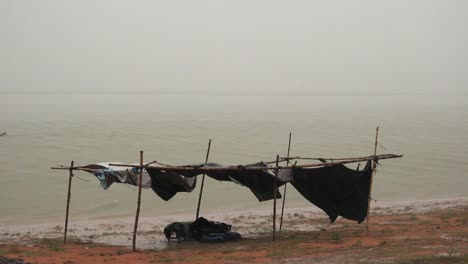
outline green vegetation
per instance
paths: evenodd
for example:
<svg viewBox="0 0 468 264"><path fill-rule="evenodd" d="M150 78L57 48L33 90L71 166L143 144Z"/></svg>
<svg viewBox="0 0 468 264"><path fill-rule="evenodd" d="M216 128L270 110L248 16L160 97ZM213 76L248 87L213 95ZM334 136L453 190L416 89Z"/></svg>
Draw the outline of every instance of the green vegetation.
<svg viewBox="0 0 468 264"><path fill-rule="evenodd" d="M340 241L341 239L341 235L338 233L334 233L331 235L331 239L336 242Z"/></svg>
<svg viewBox="0 0 468 264"><path fill-rule="evenodd" d="M58 252L64 250L64 247L62 239L56 239L44 238L39 241L39 244L47 246L50 250Z"/></svg>
<svg viewBox="0 0 468 264"><path fill-rule="evenodd" d="M463 264L468 263L468 255L463 255L465 256L432 256L418 257L398 262L400 264Z"/></svg>
<svg viewBox="0 0 468 264"><path fill-rule="evenodd" d="M388 242L384 240L385 241L381 241L379 244L379 246L387 246L390 244Z"/></svg>
<svg viewBox="0 0 468 264"><path fill-rule="evenodd" d="M456 217L457 215L453 213L447 213L443 214L439 217L442 219L450 219Z"/></svg>
<svg viewBox="0 0 468 264"><path fill-rule="evenodd" d="M361 247L362 246L362 242L363 241L359 240L357 241L351 245L353 246L351 247Z"/></svg>
<svg viewBox="0 0 468 264"><path fill-rule="evenodd" d="M19 248L19 246L17 244L10 244L8 250L7 249L7 254L20 254L24 252Z"/></svg>

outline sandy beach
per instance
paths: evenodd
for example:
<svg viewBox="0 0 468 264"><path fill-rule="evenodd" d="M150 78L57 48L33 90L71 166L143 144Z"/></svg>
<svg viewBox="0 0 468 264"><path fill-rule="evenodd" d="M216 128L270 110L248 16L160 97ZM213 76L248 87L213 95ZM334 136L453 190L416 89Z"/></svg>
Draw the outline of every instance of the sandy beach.
<svg viewBox="0 0 468 264"><path fill-rule="evenodd" d="M278 239L275 243L271 242L272 219L271 210L207 214L202 216L210 220L222 221L233 225L233 230L241 234L244 239L240 241L218 244L210 244L194 242L167 243L162 231L165 225L175 221L190 221L194 216L187 214L172 215L165 217L148 217L140 219L139 232L137 242L138 253L131 252L131 241L134 217L121 218L97 219L79 222L69 222L69 243L65 248L62 244L63 234L63 223L51 223L36 225L0 225L0 254L12 258L20 258L32 263L89 263L105 263L109 261L116 263L161 263L242 263L255 261L259 262L290 263L405 263L422 258L432 262L413 262L423 263L466 263L468 250L468 198L455 199L399 202L395 203L382 203L376 202L372 203L370 229L367 233L364 223L360 224L341 218L331 225L325 214L313 206L286 210L282 231L278 233Z"/></svg>

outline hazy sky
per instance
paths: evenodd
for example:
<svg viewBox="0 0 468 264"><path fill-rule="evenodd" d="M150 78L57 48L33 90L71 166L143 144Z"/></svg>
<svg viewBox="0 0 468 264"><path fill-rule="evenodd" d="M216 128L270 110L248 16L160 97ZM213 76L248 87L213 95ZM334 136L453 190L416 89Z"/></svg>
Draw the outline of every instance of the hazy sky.
<svg viewBox="0 0 468 264"><path fill-rule="evenodd" d="M443 94L468 95L468 0L446 0L330 1L257 1L253 0L211 1L192 0L188 1L98 1L0 0L0 92L136 92L208 94L287 94L298 95Z"/></svg>

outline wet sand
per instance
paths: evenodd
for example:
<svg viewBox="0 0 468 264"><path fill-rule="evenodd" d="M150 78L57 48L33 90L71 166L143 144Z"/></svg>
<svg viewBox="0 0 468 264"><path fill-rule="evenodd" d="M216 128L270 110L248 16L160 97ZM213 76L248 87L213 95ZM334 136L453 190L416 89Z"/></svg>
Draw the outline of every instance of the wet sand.
<svg viewBox="0 0 468 264"><path fill-rule="evenodd" d="M174 243L167 243L162 232L164 226L170 222L191 220L193 215L174 215L170 217L160 217L142 218L140 222L137 246L140 250L137 254L130 250L134 217L115 219L98 219L90 221L74 222L69 223L69 234L70 244L64 247L62 243L63 231L63 223L51 223L39 225L18 225L0 226L0 255L11 257L18 257L33 263L144 263L243 263L249 262L288 263L416 263L421 259L427 263L466 263L468 250L468 199L453 199L394 203L389 204L377 203L372 204L370 229L367 231L364 223L360 225L342 218L330 225L327 216L321 211L313 207L286 210L282 231L277 234L277 241L271 244L272 215L270 211L254 211L204 215L207 219L226 222L233 225L233 231L239 232L245 239L241 241L217 244L210 244L194 242Z"/></svg>

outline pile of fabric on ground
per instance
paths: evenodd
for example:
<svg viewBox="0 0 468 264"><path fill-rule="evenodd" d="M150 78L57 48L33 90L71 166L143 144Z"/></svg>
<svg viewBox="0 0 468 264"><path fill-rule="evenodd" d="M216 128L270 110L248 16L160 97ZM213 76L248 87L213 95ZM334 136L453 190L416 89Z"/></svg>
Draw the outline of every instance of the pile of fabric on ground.
<svg viewBox="0 0 468 264"><path fill-rule="evenodd" d="M23 261L25 260L15 258L11 258L0 256L0 264L33 264L31 263Z"/></svg>
<svg viewBox="0 0 468 264"><path fill-rule="evenodd" d="M168 225L164 228L164 233L166 238L170 241L175 238L178 241L185 241L194 240L202 242L214 242L235 241L241 239L241 235L235 232L231 232L231 227L233 226L221 222L209 221L202 216L193 222L175 222Z"/></svg>

